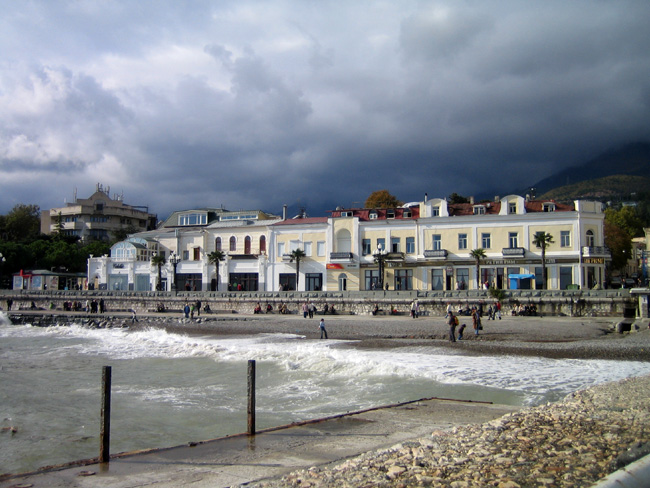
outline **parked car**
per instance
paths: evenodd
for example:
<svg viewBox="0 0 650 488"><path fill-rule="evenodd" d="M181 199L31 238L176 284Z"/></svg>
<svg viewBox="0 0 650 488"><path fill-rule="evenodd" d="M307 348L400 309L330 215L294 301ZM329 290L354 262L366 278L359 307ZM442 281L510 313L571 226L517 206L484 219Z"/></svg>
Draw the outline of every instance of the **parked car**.
<svg viewBox="0 0 650 488"><path fill-rule="evenodd" d="M622 280L621 277L617 276L615 277L611 277L610 279L609 288L615 289L617 288L621 288L622 284Z"/></svg>
<svg viewBox="0 0 650 488"><path fill-rule="evenodd" d="M637 282L635 279L631 278L627 278L624 280L625 288L632 288L637 287Z"/></svg>

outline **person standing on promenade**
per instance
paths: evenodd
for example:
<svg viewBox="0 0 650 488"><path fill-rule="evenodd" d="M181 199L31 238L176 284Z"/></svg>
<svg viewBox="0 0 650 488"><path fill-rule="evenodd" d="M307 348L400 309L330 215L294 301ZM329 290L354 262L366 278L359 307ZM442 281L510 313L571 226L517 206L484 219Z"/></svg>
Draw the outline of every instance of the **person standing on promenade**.
<svg viewBox="0 0 650 488"><path fill-rule="evenodd" d="M454 316L453 312L449 311L448 316L447 322L449 326L449 341L452 342L456 342L455 333L456 326L458 325L458 318Z"/></svg>
<svg viewBox="0 0 650 488"><path fill-rule="evenodd" d="M322 317L319 324L320 335L320 339L324 339L322 338L328 339L327 331L326 331L324 319Z"/></svg>
<svg viewBox="0 0 650 488"><path fill-rule="evenodd" d="M303 318L307 318L308 317L309 307L307 302L305 301L302 306L303 316Z"/></svg>
<svg viewBox="0 0 650 488"><path fill-rule="evenodd" d="M474 307L472 311L472 316L473 326L475 333L476 336L480 335L479 334L479 330L481 326L481 321L480 316L478 310Z"/></svg>
<svg viewBox="0 0 650 488"><path fill-rule="evenodd" d="M500 301L497 301L495 305L496 313L497 317L498 315L499 320L501 320L501 305Z"/></svg>

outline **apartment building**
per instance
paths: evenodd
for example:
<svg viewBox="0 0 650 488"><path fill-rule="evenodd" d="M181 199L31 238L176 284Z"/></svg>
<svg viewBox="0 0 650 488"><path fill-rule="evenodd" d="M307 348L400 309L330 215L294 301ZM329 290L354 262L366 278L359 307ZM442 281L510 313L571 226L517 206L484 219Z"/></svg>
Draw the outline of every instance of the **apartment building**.
<svg viewBox="0 0 650 488"><path fill-rule="evenodd" d="M60 232L64 235L78 237L84 242L95 240L109 241L114 239L116 231L126 230L132 232L140 232L154 229L157 224L157 215L149 212L147 207L126 205L123 201L123 195L110 196L110 187L105 188L98 182L95 192L89 197L85 199L77 198L76 189L72 200L63 207L54 208L41 212L41 232L45 234Z"/></svg>

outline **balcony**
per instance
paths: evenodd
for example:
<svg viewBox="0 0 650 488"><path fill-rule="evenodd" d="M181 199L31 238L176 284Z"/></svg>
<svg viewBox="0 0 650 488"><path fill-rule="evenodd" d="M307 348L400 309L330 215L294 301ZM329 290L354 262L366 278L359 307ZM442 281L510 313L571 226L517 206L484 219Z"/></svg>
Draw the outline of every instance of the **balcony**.
<svg viewBox="0 0 650 488"><path fill-rule="evenodd" d="M349 261L353 260L353 253L349 252L331 252L330 255L330 261Z"/></svg>
<svg viewBox="0 0 650 488"><path fill-rule="evenodd" d="M438 250L425 250L424 252L424 256L425 258L438 259L446 259L448 254L446 249L440 249Z"/></svg>
<svg viewBox="0 0 650 488"><path fill-rule="evenodd" d="M502 253L503 257L522 257L522 259L525 255L525 249L520 247L515 247L513 248L502 248Z"/></svg>
<svg viewBox="0 0 650 488"><path fill-rule="evenodd" d="M582 256L585 257L611 257L610 251L607 247L603 246L585 246L581 248Z"/></svg>

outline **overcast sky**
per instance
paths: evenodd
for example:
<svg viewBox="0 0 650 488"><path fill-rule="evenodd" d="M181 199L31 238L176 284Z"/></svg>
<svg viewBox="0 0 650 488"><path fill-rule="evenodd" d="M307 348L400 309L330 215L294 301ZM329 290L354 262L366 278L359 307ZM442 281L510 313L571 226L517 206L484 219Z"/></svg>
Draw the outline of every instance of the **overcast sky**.
<svg viewBox="0 0 650 488"><path fill-rule="evenodd" d="M79 198L89 197L99 182L132 205L146 205L162 219L173 210L211 206L280 212L284 203L294 210L303 205L312 217L339 206L361 205L373 190L386 189L405 202L450 195L501 195L526 187L563 168L630 141L650 140L650 4L647 0L531 1L380 1L120 0L30 1L0 0L0 214L6 214L16 203L36 204L45 210L71 201L76 188Z"/></svg>

